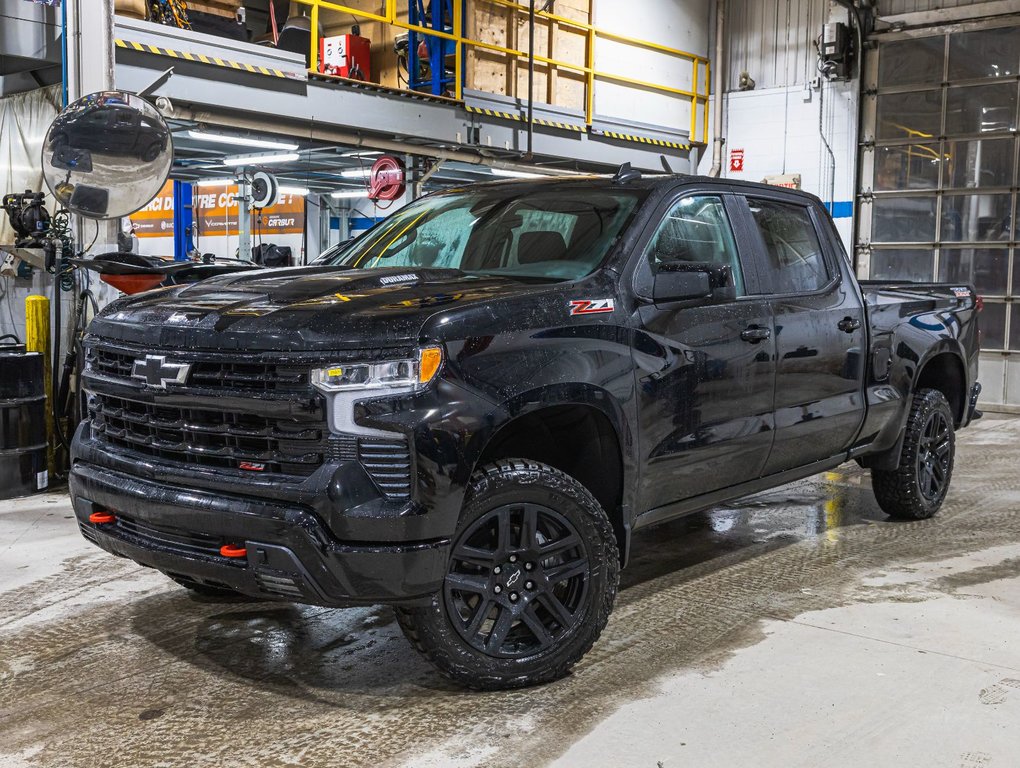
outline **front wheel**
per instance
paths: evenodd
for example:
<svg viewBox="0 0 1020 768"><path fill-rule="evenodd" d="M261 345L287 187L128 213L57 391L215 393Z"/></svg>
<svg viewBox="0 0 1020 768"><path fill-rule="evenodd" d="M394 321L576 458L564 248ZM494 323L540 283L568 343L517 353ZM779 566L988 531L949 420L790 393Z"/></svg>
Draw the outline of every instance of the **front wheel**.
<svg viewBox="0 0 1020 768"><path fill-rule="evenodd" d="M945 396L936 389L921 389L914 396L898 467L892 470L872 470L873 491L881 509L894 518L917 520L930 518L940 509L949 487L953 471L955 451L955 437L953 415Z"/></svg>
<svg viewBox="0 0 1020 768"><path fill-rule="evenodd" d="M583 485L560 471L536 462L514 459L488 465L475 474L451 550L444 586L425 607L397 609L399 624L410 642L448 677L471 688L492 690L523 687L553 681L563 676L591 648L605 626L616 596L620 560L612 528L604 510Z"/></svg>

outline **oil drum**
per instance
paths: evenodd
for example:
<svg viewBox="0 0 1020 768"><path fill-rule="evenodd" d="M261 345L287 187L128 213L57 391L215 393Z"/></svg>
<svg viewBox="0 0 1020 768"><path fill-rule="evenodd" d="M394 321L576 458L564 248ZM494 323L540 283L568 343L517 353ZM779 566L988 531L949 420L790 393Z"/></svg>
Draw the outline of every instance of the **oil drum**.
<svg viewBox="0 0 1020 768"><path fill-rule="evenodd" d="M48 487L47 463L46 402L44 383L44 362L41 353L25 352L24 345L0 345L0 500L21 496Z"/></svg>

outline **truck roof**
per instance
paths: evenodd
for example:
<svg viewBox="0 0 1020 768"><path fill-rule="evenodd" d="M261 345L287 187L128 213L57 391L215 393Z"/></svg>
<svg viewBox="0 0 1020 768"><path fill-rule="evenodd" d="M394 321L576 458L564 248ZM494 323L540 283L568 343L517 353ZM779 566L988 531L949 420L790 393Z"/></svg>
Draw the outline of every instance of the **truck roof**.
<svg viewBox="0 0 1020 768"><path fill-rule="evenodd" d="M551 187L574 188L581 186L588 188L625 190L630 189L652 190L683 185L713 186L745 192L753 190L776 192L802 197L811 202L821 204L820 198L809 192L755 182L723 178L716 178L702 175L653 173L655 174L644 174L639 178L625 182L617 181L613 175L592 175L560 176L529 179L505 179L469 185L488 187L506 187L511 186L521 188L532 187L546 189Z"/></svg>

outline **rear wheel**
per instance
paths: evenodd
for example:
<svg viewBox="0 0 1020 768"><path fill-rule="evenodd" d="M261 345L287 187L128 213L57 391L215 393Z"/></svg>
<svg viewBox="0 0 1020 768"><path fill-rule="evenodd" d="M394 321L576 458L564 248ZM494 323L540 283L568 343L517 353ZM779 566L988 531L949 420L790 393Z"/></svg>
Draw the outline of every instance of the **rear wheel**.
<svg viewBox="0 0 1020 768"><path fill-rule="evenodd" d="M502 689L545 683L562 677L592 647L608 620L618 586L619 560L614 534L603 508L578 481L546 465L522 460L506 460L483 468L475 475L454 541L442 591L425 607L396 610L404 634L444 675L471 688Z"/></svg>
<svg viewBox="0 0 1020 768"><path fill-rule="evenodd" d="M936 389L921 389L914 396L898 467L892 470L872 470L872 487L879 505L888 515L896 518L916 520L929 518L938 512L944 500L951 481L955 452L955 435L952 411L944 395Z"/></svg>

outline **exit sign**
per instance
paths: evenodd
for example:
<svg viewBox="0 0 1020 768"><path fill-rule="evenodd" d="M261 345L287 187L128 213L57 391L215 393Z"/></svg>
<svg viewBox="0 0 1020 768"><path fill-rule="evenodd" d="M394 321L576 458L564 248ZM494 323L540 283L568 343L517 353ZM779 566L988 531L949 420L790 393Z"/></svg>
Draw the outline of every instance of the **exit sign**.
<svg viewBox="0 0 1020 768"><path fill-rule="evenodd" d="M739 173L744 171L744 149L735 149L730 149L730 157L729 168L730 172Z"/></svg>

